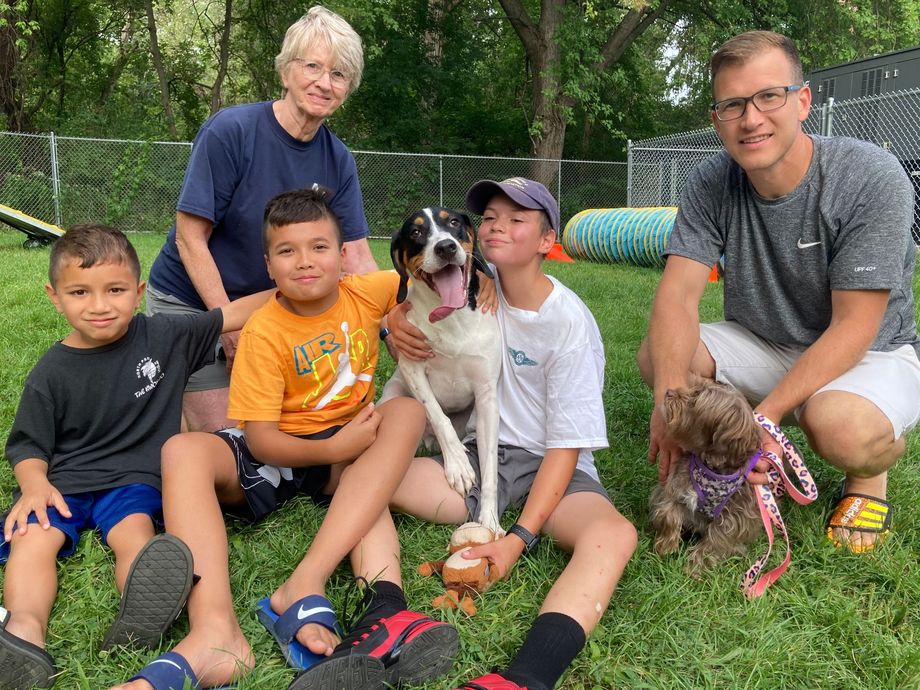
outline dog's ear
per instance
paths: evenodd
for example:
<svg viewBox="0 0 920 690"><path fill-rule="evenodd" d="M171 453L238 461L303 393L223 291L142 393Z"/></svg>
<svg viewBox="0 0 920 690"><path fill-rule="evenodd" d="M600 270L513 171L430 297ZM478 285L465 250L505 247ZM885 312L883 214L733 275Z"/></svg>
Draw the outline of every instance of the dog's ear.
<svg viewBox="0 0 920 690"><path fill-rule="evenodd" d="M463 220L469 229L471 235L473 247L473 268L479 270L490 279L494 279L494 275L487 262L481 252L478 237L478 233L467 214L461 214Z"/></svg>
<svg viewBox="0 0 920 690"><path fill-rule="evenodd" d="M397 295L397 303L401 303L406 299L408 286L408 274L405 266L402 261L401 256L402 238L405 234L402 228L395 232L391 240L390 254L393 265L400 277Z"/></svg>
<svg viewBox="0 0 920 690"><path fill-rule="evenodd" d="M470 308L476 311L477 307L477 298L479 290L479 282L475 259L471 263L470 269L468 271L468 297L467 301Z"/></svg>

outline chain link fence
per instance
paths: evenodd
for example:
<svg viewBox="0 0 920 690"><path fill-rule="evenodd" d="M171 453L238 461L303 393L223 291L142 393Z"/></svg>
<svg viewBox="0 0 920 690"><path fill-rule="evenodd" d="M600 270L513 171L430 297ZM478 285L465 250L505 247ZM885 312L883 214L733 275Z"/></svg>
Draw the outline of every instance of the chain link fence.
<svg viewBox="0 0 920 690"><path fill-rule="evenodd" d="M898 158L913 183L915 191L914 220L912 230L914 241L920 246L920 88L837 102L831 99L820 107L813 107L803 127L807 133L846 136L872 142L889 151ZM628 178L627 205L635 207L656 206L677 206L684 183L697 164L722 149L721 142L712 127L628 143Z"/></svg>
<svg viewBox="0 0 920 690"><path fill-rule="evenodd" d="M42 220L64 227L83 222L105 222L127 230L165 232L174 220L175 206L191 150L191 143L127 141L9 133L0 133L0 202ZM372 236L388 238L410 212L426 206L439 205L463 208L465 191L478 179L503 179L513 176L528 176L532 166L540 161L532 159L354 151ZM586 208L623 206L626 202L627 164L622 162L562 160L550 162L554 171L548 185L560 201L563 220Z"/></svg>

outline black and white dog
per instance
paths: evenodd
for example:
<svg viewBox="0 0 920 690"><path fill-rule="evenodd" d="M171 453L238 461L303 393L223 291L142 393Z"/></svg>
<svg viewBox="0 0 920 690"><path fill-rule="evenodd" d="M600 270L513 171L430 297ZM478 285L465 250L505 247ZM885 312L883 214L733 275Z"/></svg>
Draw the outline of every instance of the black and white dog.
<svg viewBox="0 0 920 690"><path fill-rule="evenodd" d="M497 386L501 364L501 338L496 317L477 310L478 281L477 268L490 277L494 277L478 248L475 231L469 218L458 210L437 207L423 209L411 215L391 239L391 255L394 266L401 277L397 301L410 300L413 307L406 317L425 334L436 357L416 362L402 357L396 371L384 388L381 400L411 393L426 409L429 424L443 456L446 477L452 488L464 496L475 483L475 476L464 447L448 415L466 410L475 403L475 427L481 479L479 515L472 517L491 530L502 534L497 508L498 462L497 458L498 428Z"/></svg>

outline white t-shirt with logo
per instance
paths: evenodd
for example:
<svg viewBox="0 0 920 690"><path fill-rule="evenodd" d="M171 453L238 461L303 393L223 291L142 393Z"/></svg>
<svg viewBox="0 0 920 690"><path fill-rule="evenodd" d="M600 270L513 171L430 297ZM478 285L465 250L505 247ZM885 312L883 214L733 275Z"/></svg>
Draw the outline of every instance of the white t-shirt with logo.
<svg viewBox="0 0 920 690"><path fill-rule="evenodd" d="M519 447L544 457L548 448L579 448L578 468L597 480L592 451L608 447L602 396L605 360L600 333L592 313L576 294L549 275L554 288L537 312L517 309L506 302L496 278L500 305L497 313L503 341L503 356L501 377L498 389L498 403L500 412L499 443Z"/></svg>

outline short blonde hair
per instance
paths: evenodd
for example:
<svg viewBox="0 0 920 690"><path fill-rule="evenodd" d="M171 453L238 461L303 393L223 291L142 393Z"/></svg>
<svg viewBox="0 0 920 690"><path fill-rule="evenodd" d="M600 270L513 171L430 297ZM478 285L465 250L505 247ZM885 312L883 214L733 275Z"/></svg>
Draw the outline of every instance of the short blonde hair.
<svg viewBox="0 0 920 690"><path fill-rule="evenodd" d="M302 56L313 46L318 44L329 48L333 62L329 67L335 67L350 75L349 93L357 89L361 81L364 63L362 43L360 37L346 20L320 5L316 5L287 29L280 53L275 58L275 69L281 75L291 62Z"/></svg>
<svg viewBox="0 0 920 690"><path fill-rule="evenodd" d="M710 63L711 79L713 83L719 70L728 65L742 65L754 57L769 50L778 48L785 54L793 69L793 83L803 83L804 76L800 58L793 42L787 37L781 34L770 31L749 31L733 37L721 45L711 58Z"/></svg>

